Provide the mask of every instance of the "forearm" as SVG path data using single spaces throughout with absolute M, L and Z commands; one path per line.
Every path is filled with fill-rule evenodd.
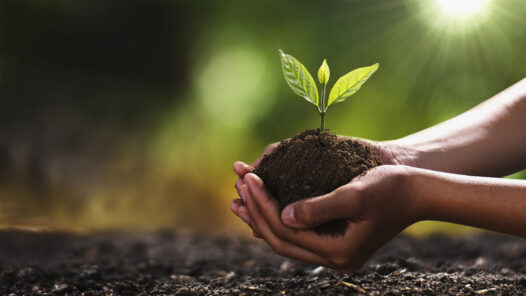
M 525 168 L 526 162 L 526 78 L 485 102 L 454 118 L 432 127 L 398 140 L 385 142 L 389 147 L 400 148 L 392 154 L 398 154 L 398 164 L 407 164 L 422 168 L 462 174 L 492 176 L 503 176 Z
M 408 179 L 408 194 L 418 210 L 416 220 L 436 220 L 462 224 L 510 234 L 526 237 L 526 188 L 526 181 L 520 180 L 511 180 L 498 178 L 476 177 L 453 174 L 413 168 L 409 168 Z

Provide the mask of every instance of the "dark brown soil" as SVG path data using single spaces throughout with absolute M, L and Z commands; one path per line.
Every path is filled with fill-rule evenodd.
M 254 173 L 261 178 L 270 192 L 278 201 L 281 210 L 287 205 L 295 201 L 328 193 L 339 187 L 348 183 L 355 177 L 363 173 L 370 168 L 381 165 L 381 162 L 371 148 L 351 139 L 338 138 L 335 134 L 327 130 L 320 134 L 318 129 L 314 130 L 310 129 L 280 143 L 274 151 L 264 157 Z M 336 220 L 317 227 L 313 230 L 320 234 L 344 234 L 347 224 L 346 220 Z
M 112 232 L 80 235 L 61 232 L 33 232 L 0 230 L 0 295 L 526 295 L 526 240 L 514 237 L 489 234 L 450 238 L 441 236 L 418 239 L 399 236 L 382 249 L 361 269 L 349 275 L 342 275 L 327 269 L 301 263 L 277 256 L 262 242 L 237 238 L 203 236 L 190 233 L 161 232 L 140 234 L 136 233 Z

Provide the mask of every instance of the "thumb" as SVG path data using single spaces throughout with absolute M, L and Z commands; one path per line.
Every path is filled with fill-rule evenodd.
M 301 229 L 314 227 L 333 220 L 346 218 L 353 213 L 351 211 L 354 206 L 352 200 L 353 199 L 352 190 L 344 189 L 346 187 L 340 187 L 334 191 L 318 197 L 304 199 L 289 205 L 282 211 L 281 217 L 283 222 L 287 225 L 293 228 L 297 228 Z

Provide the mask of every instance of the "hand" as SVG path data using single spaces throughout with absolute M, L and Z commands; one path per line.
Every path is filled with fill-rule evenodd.
M 379 142 L 358 138 L 354 138 L 338 135 L 338 137 L 346 139 L 352 139 L 372 148 L 384 164 L 395 164 L 413 166 L 417 166 L 416 156 L 417 154 L 415 150 L 397 144 L 393 141 Z M 233 167 L 234 171 L 239 177 L 235 184 L 236 191 L 240 194 L 240 189 L 245 183 L 243 177 L 248 173 L 252 172 L 260 163 L 263 157 L 273 151 L 279 144 L 278 142 L 267 145 L 264 149 L 262 154 L 250 165 L 240 161 L 235 162 Z M 249 214 L 245 206 L 243 201 L 239 199 L 236 199 L 231 202 L 231 210 L 245 222 L 250 225 L 251 223 Z M 255 238 L 260 236 L 254 231 Z
M 406 193 L 408 176 L 411 168 L 403 166 L 384 165 L 372 169 L 362 176 L 328 194 L 296 202 L 286 207 L 280 215 L 277 202 L 266 190 L 261 179 L 250 172 L 243 178 L 245 183 L 238 188 L 246 206 L 237 205 L 246 209 L 248 216 L 248 224 L 257 235 L 266 241 L 277 254 L 316 265 L 323 265 L 344 273 L 348 273 L 362 266 L 369 257 L 384 244 L 417 219 L 418 207 Z M 348 225 L 344 236 L 319 235 L 307 229 L 335 219 L 347 219 Z
M 241 193 L 240 189 L 245 183 L 243 177 L 248 173 L 252 172 L 260 163 L 263 157 L 271 152 L 279 145 L 279 141 L 274 143 L 270 144 L 265 147 L 262 154 L 250 165 L 240 161 L 234 162 L 233 169 L 235 173 L 239 177 L 235 184 L 235 187 L 237 191 L 239 196 L 241 197 Z M 231 202 L 231 208 L 232 212 L 242 219 L 246 223 L 250 225 L 251 224 L 249 216 L 247 209 L 244 205 L 243 200 L 236 199 Z M 258 234 L 254 232 L 253 236 L 259 238 Z
M 350 139 L 357 141 L 364 145 L 371 147 L 371 148 L 385 165 L 403 165 L 415 167 L 421 167 L 423 163 L 418 159 L 421 158 L 421 152 L 407 145 L 400 144 L 397 140 L 393 141 L 384 141 L 380 142 L 359 138 L 350 137 L 342 136 L 338 135 L 339 138 L 343 138 Z

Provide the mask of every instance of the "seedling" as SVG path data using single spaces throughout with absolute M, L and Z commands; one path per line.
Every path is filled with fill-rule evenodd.
M 330 75 L 330 71 L 325 58 L 318 72 L 318 78 L 320 83 L 323 88 L 320 96 L 316 84 L 316 83 L 304 65 L 300 63 L 297 59 L 290 55 L 286 54 L 281 50 L 279 50 L 281 57 L 282 69 L 287 83 L 294 93 L 304 98 L 309 102 L 315 105 L 321 117 L 321 121 L 320 134 L 325 128 L 325 117 L 327 112 L 333 104 L 342 102 L 357 92 L 361 87 L 372 75 L 379 67 L 378 63 L 371 66 L 356 69 L 339 78 L 334 85 L 331 90 L 327 101 L 325 100 L 326 96 L 326 88 Z

